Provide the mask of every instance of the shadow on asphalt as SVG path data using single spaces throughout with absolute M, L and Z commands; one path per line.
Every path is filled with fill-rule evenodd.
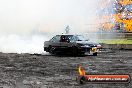
M 36 53 L 32 54 L 29 55 L 42 56 L 50 56 L 63 57 L 80 57 L 93 56 L 94 58 L 94 56 L 89 54 L 79 55 L 75 55 L 75 56 L 70 53 L 62 52 L 60 52 L 55 54 L 45 53 L 40 54 Z M 114 53 L 118 50 L 110 49 L 106 49 L 108 48 L 104 49 L 103 49 L 98 52 L 98 54 L 103 53 Z M 123 51 L 122 49 L 121 51 Z M 97 54 L 97 56 L 98 56 L 98 55 Z
M 49 56 L 50 56 L 63 57 L 83 57 L 90 56 L 94 56 L 92 55 L 74 55 L 67 53 L 58 53 L 56 54 L 49 54 Z M 46 54 L 46 56 L 47 56 L 47 55 Z

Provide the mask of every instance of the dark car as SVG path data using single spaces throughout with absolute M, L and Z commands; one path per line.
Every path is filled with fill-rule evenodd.
M 80 55 L 78 54 L 82 55 L 82 54 L 84 55 L 86 53 L 91 54 L 95 56 L 97 56 L 97 47 L 98 45 L 94 43 L 92 43 L 87 40 L 81 35 L 65 35 L 61 34 L 63 35 L 57 35 L 55 36 L 51 39 L 49 41 L 45 41 L 44 44 L 44 51 L 48 52 L 52 54 L 59 52 L 68 52 L 74 55 Z

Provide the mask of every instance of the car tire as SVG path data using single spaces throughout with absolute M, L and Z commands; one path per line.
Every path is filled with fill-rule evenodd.
M 54 54 L 54 52 L 55 52 L 53 47 L 51 46 L 49 46 L 49 52 L 50 54 Z
M 92 54 L 94 55 L 92 56 L 97 56 L 97 52 Z

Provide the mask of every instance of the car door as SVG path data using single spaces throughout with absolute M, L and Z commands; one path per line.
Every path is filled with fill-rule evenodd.
M 60 47 L 63 49 L 67 49 L 71 47 L 72 46 L 72 42 L 70 41 L 73 36 L 71 35 L 62 35 L 60 38 Z

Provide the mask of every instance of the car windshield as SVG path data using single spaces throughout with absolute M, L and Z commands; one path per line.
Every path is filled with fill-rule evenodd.
M 88 41 L 88 39 L 87 39 L 82 35 L 77 35 L 77 41 Z

